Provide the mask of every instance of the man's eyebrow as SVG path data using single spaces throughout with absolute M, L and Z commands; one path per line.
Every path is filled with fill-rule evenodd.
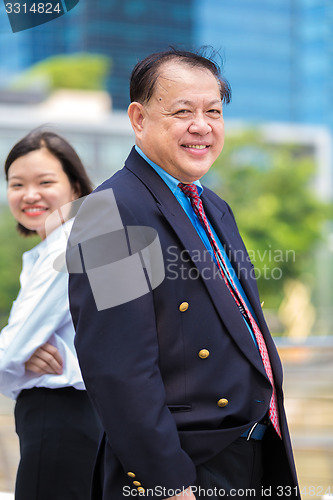
M 178 100 L 176 100 L 172 105 L 172 107 L 179 105 L 190 105 L 188 106 L 194 105 L 194 102 L 190 100 L 180 99 Z M 222 104 L 222 100 L 218 99 L 215 99 L 207 103 L 208 107 L 216 105 L 220 105 Z

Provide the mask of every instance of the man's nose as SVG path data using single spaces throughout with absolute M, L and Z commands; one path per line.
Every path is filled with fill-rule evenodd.
M 210 126 L 208 118 L 203 114 L 197 114 L 193 119 L 188 129 L 190 133 L 195 133 L 203 136 L 204 135 L 208 134 L 211 130 L 211 126 Z

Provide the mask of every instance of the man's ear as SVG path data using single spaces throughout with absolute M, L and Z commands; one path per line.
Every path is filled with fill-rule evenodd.
M 144 107 L 141 103 L 135 102 L 133 102 L 129 105 L 128 110 L 128 115 L 133 129 L 136 135 L 140 135 L 143 129 L 144 123 L 144 118 L 145 112 Z

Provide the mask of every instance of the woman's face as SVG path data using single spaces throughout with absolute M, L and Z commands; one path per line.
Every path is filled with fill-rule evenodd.
M 50 214 L 62 206 L 72 201 L 78 197 L 76 191 L 71 185 L 67 176 L 62 167 L 61 162 L 45 148 L 41 148 L 16 159 L 11 165 L 8 171 L 8 183 L 7 196 L 10 209 L 15 219 L 27 229 L 36 231 L 43 240 L 46 236 L 45 227 L 45 221 Z

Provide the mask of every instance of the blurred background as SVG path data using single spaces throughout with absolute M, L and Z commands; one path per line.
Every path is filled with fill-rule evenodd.
M 160 0 L 101 0 L 93 2 L 82 0 L 66 15 L 43 25 L 13 34 L 3 4 L 0 5 L 0 162 L 2 166 L 11 147 L 32 128 L 42 125 L 64 135 L 77 150 L 96 185 L 121 167 L 133 143 L 133 136 L 126 113 L 129 102 L 128 82 L 131 70 L 138 60 L 152 52 L 172 46 L 195 51 L 202 47 L 219 63 L 232 88 L 232 102 L 224 109 L 226 137 L 223 153 L 204 180 L 205 184 L 220 194 L 232 207 L 256 271 L 261 300 L 284 365 L 286 404 L 303 498 L 326 498 L 333 493 L 333 254 L 333 0 Z M 11 304 L 17 294 L 22 252 L 36 244 L 36 240 L 19 238 L 6 205 L 6 186 L 3 174 L 0 179 L 0 327 L 5 326 Z M 13 425 L 13 402 L 0 396 L 0 491 L 13 491 L 18 455 L 18 444 Z

